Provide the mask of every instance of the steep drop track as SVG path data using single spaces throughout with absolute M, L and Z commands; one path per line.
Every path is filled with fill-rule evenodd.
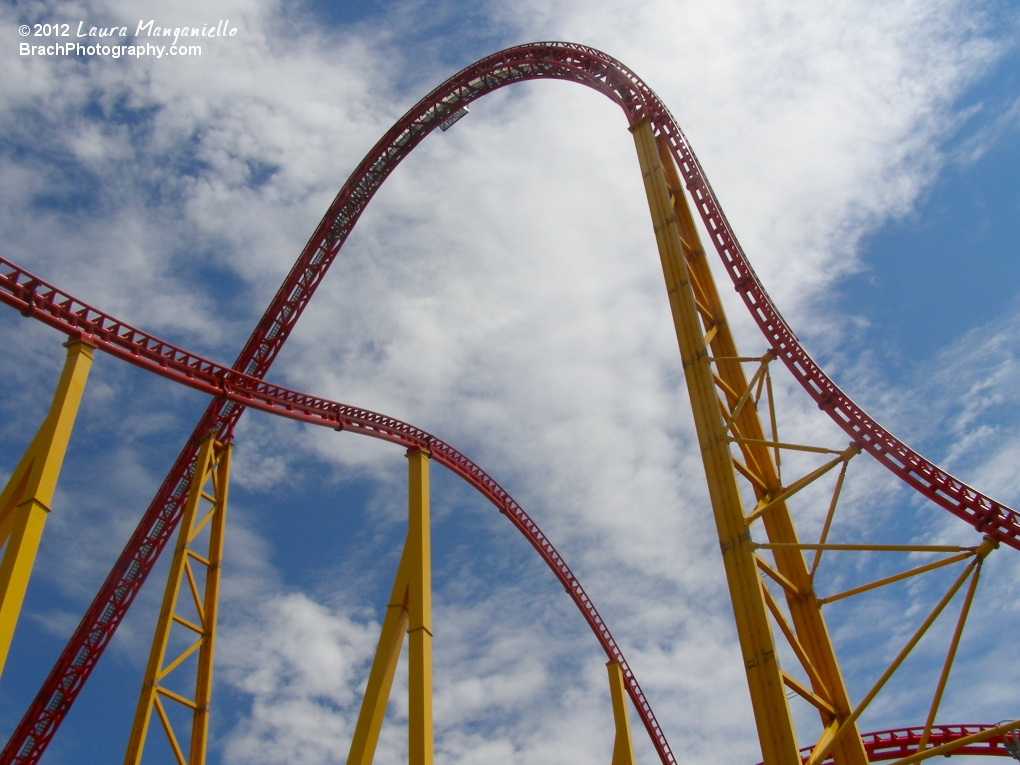
M 630 126 L 648 118 L 656 135 L 664 137 L 714 245 L 730 277 L 771 348 L 820 407 L 861 447 L 914 489 L 998 541 L 1020 550 L 1020 520 L 1015 512 L 952 477 L 896 439 L 850 400 L 810 358 L 773 304 L 754 273 L 682 131 L 659 98 L 620 62 L 597 50 L 570 43 L 552 42 L 517 46 L 492 55 L 464 69 L 431 92 L 398 121 L 373 148 L 343 186 L 230 370 L 219 367 L 100 314 L 62 293 L 45 313 L 47 285 L 26 274 L 20 298 L 5 290 L 4 301 L 61 329 L 60 323 L 101 340 L 103 348 L 124 359 L 146 358 L 166 376 L 216 395 L 181 452 L 111 572 L 0 757 L 0 765 L 36 763 L 74 701 L 179 521 L 201 439 L 211 432 L 228 439 L 246 406 L 289 413 L 292 418 L 331 424 L 398 441 L 397 424 L 425 439 L 431 436 L 398 421 L 261 382 L 371 197 L 402 159 L 435 128 L 461 108 L 484 95 L 517 81 L 554 78 L 579 83 L 600 92 L 622 108 Z M 673 761 L 661 733 L 648 729 L 664 763 Z M 487 480 L 501 498 L 507 495 L 473 464 L 483 485 Z M 91 314 L 101 317 L 92 331 L 85 326 Z M 581 607 L 605 647 L 602 632 Z M 454 471 L 485 491 L 460 470 Z

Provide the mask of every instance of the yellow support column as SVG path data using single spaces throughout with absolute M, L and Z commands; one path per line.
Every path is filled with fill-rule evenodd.
M 352 742 L 347 760 L 347 765 L 371 765 L 373 760 L 404 636 L 408 623 L 408 550 L 410 545 L 406 543 L 390 598 Z
M 710 360 L 684 255 L 677 223 L 653 132 L 647 119 L 632 127 L 670 302 L 717 529 L 763 757 L 765 765 L 801 765 L 797 742 L 753 553 L 726 434 L 720 412 Z
M 433 765 L 431 618 L 431 573 L 428 454 L 419 450 L 409 450 L 407 456 L 409 463 L 409 518 L 408 533 L 388 605 L 346 765 L 371 765 L 373 760 L 406 628 L 409 635 L 409 765 Z
M 409 524 L 407 541 L 409 622 L 408 630 L 409 638 L 409 765 L 433 765 L 431 586 L 431 570 L 428 454 L 419 450 L 410 450 L 407 456 L 409 463 Z
M 814 595 L 812 579 L 802 554 L 797 550 L 775 550 L 776 570 L 796 586 L 797 593 L 784 590 L 796 635 L 814 670 L 810 674 L 812 691 L 831 705 L 836 714 L 819 709 L 823 729 L 829 729 L 848 719 L 852 711 L 845 685 L 822 612 L 821 603 Z M 748 382 L 741 364 L 733 359 L 740 356 L 732 336 L 677 170 L 665 140 L 660 137 L 657 141 L 661 163 L 679 230 L 689 276 L 697 288 L 695 293 L 707 315 L 703 318 L 711 354 L 717 359 L 716 373 L 730 391 L 748 391 Z M 768 440 L 755 406 L 749 404 L 742 407 L 734 421 L 734 427 L 748 441 L 739 445 L 748 468 L 753 470 L 772 498 L 784 491 L 769 448 L 763 444 Z M 774 501 L 761 519 L 770 542 L 795 543 L 799 541 L 786 501 Z M 856 728 L 843 737 L 832 753 L 836 765 L 867 765 L 868 761 L 863 742 Z M 765 500 L 765 493 L 760 486 L 755 486 L 756 500 Z
M 612 661 L 607 663 L 616 733 L 611 765 L 635 765 L 635 759 L 626 701 L 626 694 L 622 669 L 620 662 Z
M 219 443 L 209 434 L 201 445 L 183 514 L 175 551 L 125 758 L 125 765 L 140 765 L 153 710 L 155 710 L 178 765 L 203 765 L 206 757 L 218 601 L 229 478 L 231 445 Z M 194 700 L 170 690 L 162 681 L 197 651 L 198 657 Z M 181 705 L 192 711 L 190 742 L 186 755 L 173 729 L 163 698 Z M 196 636 L 195 640 L 172 661 L 165 663 L 172 627 L 175 623 Z M 186 616 L 179 611 L 178 598 L 183 582 L 187 582 L 193 609 L 186 609 Z M 208 523 L 209 529 L 207 553 L 202 556 L 192 545 Z M 195 571 L 205 569 L 205 581 L 202 587 Z
M 0 675 L 3 670 L 21 608 L 62 463 L 93 358 L 94 346 L 80 340 L 66 342 L 67 354 L 62 373 L 48 414 L 0 496 L 0 546 L 7 544 L 0 567 Z

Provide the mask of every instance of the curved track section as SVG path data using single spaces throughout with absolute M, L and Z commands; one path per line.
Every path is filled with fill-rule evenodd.
M 476 99 L 515 82 L 544 79 L 574 82 L 597 90 L 622 108 L 631 126 L 648 118 L 656 135 L 664 137 L 730 278 L 773 350 L 818 405 L 860 446 L 918 492 L 1002 543 L 1020 550 L 1020 520 L 1015 512 L 952 477 L 894 437 L 851 401 L 810 358 L 763 288 L 741 248 L 698 161 L 672 115 L 650 88 L 620 62 L 597 50 L 572 43 L 546 42 L 515 46 L 482 59 L 447 80 L 415 105 L 381 138 L 342 187 L 235 362 L 232 370 L 262 380 L 371 197 L 402 159 L 445 119 Z M 0 764 L 36 762 L 111 638 L 179 520 L 201 438 L 212 431 L 227 439 L 245 407 L 236 397 L 220 397 L 209 406 L 41 690 L 0 757 Z
M 381 414 L 274 385 L 224 367 L 136 329 L 73 298 L 0 257 L 0 301 L 76 339 L 83 339 L 109 354 L 161 376 L 228 401 L 306 423 L 349 431 L 429 452 L 433 461 L 443 465 L 475 488 L 504 514 L 544 560 L 573 600 L 610 660 L 620 662 L 627 690 L 664 765 L 675 765 L 675 758 L 649 704 L 616 641 L 579 581 L 543 532 L 512 497 L 482 469 L 449 444 L 412 425 Z
M 609 658 L 621 663 L 631 698 L 664 764 L 676 762 L 669 745 L 625 657 L 584 589 L 550 541 L 514 499 L 496 481 L 455 448 L 415 426 L 381 414 L 274 385 L 219 365 L 135 328 L 85 304 L 0 257 L 0 302 L 73 338 L 84 339 L 110 355 L 187 387 L 271 414 L 340 431 L 344 430 L 431 452 L 432 458 L 476 488 L 525 536 L 571 596 Z M 862 734 L 870 762 L 898 759 L 915 753 L 923 733 L 923 726 Z M 993 725 L 935 725 L 929 738 L 928 747 L 938 746 L 994 727 Z M 1007 756 L 1001 736 L 960 748 L 955 754 Z M 801 749 L 805 761 L 814 747 Z
M 864 745 L 870 762 L 897 760 L 916 753 L 923 735 L 923 726 L 890 730 L 862 734 Z M 937 725 L 932 728 L 926 747 L 931 749 L 996 727 L 988 724 L 966 725 Z M 953 750 L 952 756 L 973 755 L 1010 756 L 1005 747 L 1001 735 L 980 742 L 968 744 Z M 800 750 L 805 762 L 812 751 L 812 747 L 805 747 Z M 831 756 L 820 765 L 830 765 L 833 761 Z

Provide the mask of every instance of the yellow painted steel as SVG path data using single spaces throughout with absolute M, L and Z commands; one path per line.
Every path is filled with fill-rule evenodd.
M 981 572 L 980 563 L 974 570 L 954 632 L 933 698 L 917 750 L 922 750 L 926 748 L 942 698 L 949 675 L 977 587 Z
M 346 765 L 370 765 L 373 760 L 408 621 L 409 608 L 408 597 L 408 552 L 409 546 L 406 542 L 391 594 L 353 738 Z
M 806 765 L 818 765 L 824 761 L 843 738 L 853 729 L 856 721 L 913 649 L 963 584 L 993 549 L 998 548 L 998 542 L 987 536 L 975 554 L 974 558 L 957 578 L 929 615 L 856 707 L 850 717 L 835 730 L 830 738 L 817 744 Z
M 763 516 L 772 509 L 782 504 L 789 498 L 806 487 L 838 465 L 846 463 L 860 451 L 855 447 L 850 447 L 837 458 L 825 464 L 787 486 L 776 490 L 778 494 L 773 497 L 774 491 L 765 491 L 757 504 L 747 516 L 746 520 L 749 526 L 758 518 Z
M 611 765 L 635 765 L 635 759 L 628 712 L 626 702 L 626 693 L 622 668 L 618 661 L 609 661 L 607 665 L 616 733 Z
M 655 141 L 679 236 L 692 291 L 697 291 L 700 313 L 716 364 L 716 379 L 723 381 L 726 406 L 721 402 L 714 413 L 706 403 L 703 416 L 713 419 L 728 416 L 740 399 L 725 391 L 743 391 L 749 388 L 728 323 L 675 166 L 665 141 Z M 834 730 L 851 715 L 851 708 L 842 676 L 822 613 L 813 591 L 813 579 L 801 552 L 793 549 L 775 549 L 776 571 L 793 585 L 785 594 L 795 633 L 815 671 L 809 673 L 813 693 L 835 710 L 835 716 L 819 709 L 823 729 Z M 767 439 L 755 406 L 742 406 L 725 435 L 736 440 L 743 456 L 745 469 L 755 477 L 751 484 L 760 507 L 769 506 L 761 518 L 769 541 L 795 545 L 799 541 L 785 501 L 791 487 L 783 487 L 776 462 L 781 448 L 770 398 L 771 437 Z M 858 732 L 855 728 L 847 733 L 832 753 L 836 765 L 867 765 L 867 755 Z M 793 726 L 783 723 L 783 735 Z M 771 388 L 771 376 L 766 376 L 766 382 Z
M 408 534 L 392 590 L 346 765 L 370 765 L 373 760 L 406 628 L 409 638 L 409 711 L 408 728 L 410 765 L 432 765 L 433 760 L 431 578 L 429 486 L 429 456 L 421 450 L 409 450 Z
M 823 728 L 834 729 L 850 716 L 851 709 L 845 686 L 819 604 L 814 596 L 812 578 L 801 551 L 777 549 L 774 554 L 777 571 L 794 586 L 785 593 L 795 633 L 816 672 L 810 673 L 813 693 L 836 710 L 835 717 L 820 710 Z M 731 390 L 740 391 L 749 388 L 741 363 L 731 359 L 739 357 L 675 166 L 664 141 L 656 141 L 659 156 L 679 233 L 692 286 L 699 293 L 699 302 L 708 309 L 700 315 L 711 335 L 711 352 L 716 361 L 716 376 Z M 780 442 L 773 417 L 771 438 L 766 437 L 755 407 L 745 405 L 735 418 L 727 435 L 737 440 L 747 469 L 756 476 L 752 486 L 760 507 L 766 502 L 769 508 L 761 517 L 770 542 L 797 544 L 798 540 L 785 500 L 790 488 L 782 485 L 773 456 L 778 457 Z M 855 727 L 832 752 L 836 765 L 866 765 L 868 757 Z M 731 411 L 738 402 L 727 392 L 726 402 Z
M 804 543 L 770 543 L 751 543 L 755 549 L 787 550 L 821 550 L 866 552 L 864 551 L 883 552 L 964 552 L 975 553 L 981 548 L 972 546 L 971 547 L 948 545 L 893 545 L 871 544 L 826 544 Z
M 689 274 L 674 207 L 655 140 L 647 119 L 632 127 L 666 284 L 717 528 L 754 713 L 765 765 L 800 765 L 797 744 L 759 578 L 745 520 L 736 477 L 703 330 L 699 321 L 699 306 Z M 738 357 L 733 347 L 724 352 L 713 348 L 715 357 Z M 714 343 L 719 337 L 719 311 L 711 329 L 716 329 Z M 746 380 L 730 387 L 740 392 L 747 387 Z M 746 434 L 763 440 L 762 435 Z
M 158 717 L 179 765 L 203 765 L 206 759 L 215 641 L 232 444 L 219 444 L 211 434 L 202 442 L 180 525 L 180 530 L 125 758 L 125 765 L 140 765 L 153 709 Z M 189 699 L 167 688 L 163 681 L 197 651 L 197 663 L 194 700 Z M 176 737 L 161 696 L 192 710 L 190 742 L 186 755 Z M 195 634 L 195 640 L 169 663 L 165 661 L 174 622 Z M 180 591 L 185 581 L 188 589 L 196 619 L 189 619 L 178 612 Z M 199 535 L 208 526 L 207 554 L 203 556 L 194 549 Z M 194 573 L 198 566 L 205 570 L 204 585 Z
M 65 362 L 49 412 L 0 495 L 0 546 L 7 544 L 0 567 L 0 674 L 2 674 L 24 598 L 57 481 L 93 358 L 94 346 L 79 339 L 64 344 L 67 349 Z
M 836 710 L 834 716 L 820 710 L 823 727 L 833 728 L 847 719 L 852 712 L 845 685 L 819 604 L 814 596 L 812 577 L 801 552 L 793 550 L 776 550 L 774 554 L 777 571 L 792 583 L 796 589 L 785 593 L 794 629 L 818 673 L 818 680 L 811 690 Z M 755 406 L 746 406 L 739 412 L 728 435 L 750 441 L 739 445 L 745 464 L 757 473 L 760 483 L 753 487 L 757 500 L 771 501 L 770 509 L 761 517 L 769 541 L 795 544 L 799 541 L 786 503 L 777 497 L 784 492 L 777 466 L 781 447 L 773 445 L 780 443 L 770 394 L 771 437 L 767 439 Z M 716 330 L 711 341 L 711 352 L 715 358 L 739 357 L 707 260 L 674 164 L 665 141 L 660 139 L 657 144 L 681 237 L 689 246 L 684 250 L 690 275 L 699 286 L 704 301 L 711 309 L 711 323 Z M 867 755 L 858 731 L 854 726 L 832 752 L 835 765 L 867 765 Z M 741 363 L 730 360 L 720 360 L 716 365 L 717 375 L 736 391 L 748 387 Z M 843 452 L 843 470 L 852 455 L 849 449 Z M 766 372 L 766 384 L 771 391 L 771 378 Z M 842 479 L 842 471 L 837 482 L 836 498 Z M 860 450 L 851 447 L 854 454 Z
M 409 622 L 408 626 L 409 646 L 409 716 L 408 721 L 409 743 L 409 765 L 432 765 L 433 758 L 431 581 L 430 524 L 428 455 L 423 451 L 416 450 L 408 452 L 409 468 L 409 525 L 407 537 L 409 581 Z
M 633 128 L 666 281 L 723 554 L 764 759 L 765 763 L 800 763 L 793 726 L 782 685 L 762 591 L 763 585 L 753 559 L 749 533 L 734 524 L 745 519 L 736 483 L 736 463 L 729 451 L 729 441 L 736 442 L 744 459 L 740 472 L 748 473 L 760 508 L 767 508 L 761 518 L 770 541 L 792 544 L 799 542 L 785 502 L 789 487 L 782 486 L 772 455 L 780 442 L 774 428 L 767 438 L 754 404 L 740 398 L 752 387 L 746 377 L 711 272 L 675 166 L 664 141 L 655 140 L 647 121 Z M 837 712 L 834 716 L 819 708 L 824 728 L 838 726 L 852 711 L 822 614 L 813 594 L 810 574 L 800 550 L 775 550 L 776 571 L 794 586 L 785 591 L 794 631 L 816 673 L 810 673 L 813 694 Z M 833 752 L 836 765 L 867 765 L 867 757 L 859 735 L 847 735 Z M 747 357 L 765 364 L 770 359 Z
M 890 576 L 835 594 L 819 599 L 819 603 L 826 604 L 859 594 L 943 567 L 965 559 L 974 553 L 961 553 Z

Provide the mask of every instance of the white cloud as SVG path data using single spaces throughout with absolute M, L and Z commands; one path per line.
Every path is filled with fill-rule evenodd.
M 224 638 L 218 647 L 223 680 L 254 698 L 250 714 L 228 735 L 224 748 L 225 762 L 269 763 L 338 761 L 333 753 L 345 748 L 353 729 L 347 717 L 336 712 L 354 705 L 359 675 L 374 649 L 378 624 L 362 624 L 334 615 L 304 595 L 297 593 L 270 597 L 236 629 L 224 629 Z
M 521 500 L 574 566 L 623 646 L 674 746 L 692 761 L 753 761 L 758 756 L 702 475 L 630 136 L 616 108 L 584 89 L 538 82 L 489 96 L 449 133 L 433 135 L 397 170 L 370 206 L 271 375 L 299 387 L 410 420 L 467 451 Z M 59 9 L 96 18 L 156 17 L 167 24 L 229 16 L 239 37 L 210 43 L 201 60 L 75 62 L 3 58 L 0 129 L 14 150 L 0 155 L 0 222 L 11 258 L 123 318 L 229 361 L 347 173 L 404 108 L 448 73 L 433 46 L 419 59 L 403 48 L 427 9 L 404 5 L 390 18 L 331 33 L 287 5 L 151 3 L 96 3 Z M 843 320 L 823 310 L 838 277 L 854 269 L 858 238 L 883 220 L 906 212 L 944 160 L 939 144 L 958 122 L 952 99 L 1000 53 L 972 4 L 964 3 L 761 3 L 535 4 L 485 8 L 485 31 L 510 44 L 528 38 L 568 38 L 598 46 L 632 66 L 669 103 L 694 144 L 758 273 L 798 332 L 854 371 L 838 354 Z M 503 578 L 490 576 L 472 589 L 452 575 L 437 590 L 437 747 L 446 762 L 584 760 L 610 755 L 608 696 L 597 647 L 548 576 L 519 547 L 510 549 Z M 364 614 L 376 605 L 349 593 L 325 605 L 349 580 L 298 593 L 274 574 L 274 543 L 240 523 L 226 586 L 220 683 L 244 696 L 245 715 L 220 729 L 223 762 L 339 762 L 346 750 L 377 625 Z M 305 481 L 403 480 L 394 448 L 249 416 L 240 429 L 235 481 L 248 491 L 283 492 Z M 130 439 L 110 473 L 123 485 L 123 501 L 112 509 L 80 486 L 72 496 L 86 508 L 55 527 L 52 557 L 72 550 L 82 517 L 96 517 L 81 552 L 68 558 L 80 600 L 123 539 L 170 456 L 153 459 L 152 429 L 186 429 L 181 412 L 197 400 L 180 395 L 166 421 L 152 414 L 167 385 L 144 393 L 151 405 L 107 428 L 112 438 Z M 950 462 L 973 461 L 977 485 L 1007 486 L 1010 447 L 994 442 L 982 413 L 1010 389 L 1011 366 L 968 387 L 964 412 L 951 419 L 958 444 Z M 855 461 L 859 479 L 847 487 L 842 533 L 866 533 L 881 506 L 904 503 L 902 490 Z M 778 374 L 788 436 L 843 447 L 845 438 Z M 400 521 L 388 493 L 364 512 L 378 555 Z M 849 620 L 834 631 L 849 647 L 855 689 L 875 667 Z M 761 341 L 718 277 L 742 350 L 760 353 Z M 378 761 L 401 759 L 401 702 L 395 702 Z M 38 330 L 10 324 L 17 358 L 35 360 Z M 20 365 L 3 367 L 20 400 L 43 410 Z M 144 383 L 110 374 L 96 407 Z M 816 534 L 828 499 L 811 493 L 805 528 Z M 0 44 L 13 51 L 15 11 L 7 9 Z M 509 544 L 492 523 L 476 545 Z M 378 560 L 360 575 L 374 581 L 392 575 Z M 922 435 L 935 426 L 914 414 L 901 419 Z M 870 395 L 897 403 L 903 397 L 878 385 Z M 144 630 L 139 626 L 132 655 L 144 654 Z M 931 396 L 958 395 L 948 379 Z M 472 553 L 458 547 L 453 562 L 466 566 Z M 647 742 L 638 745 L 642 762 L 655 761 Z M 468 502 L 450 515 L 474 518 Z M 16 13 L 56 12 L 43 4 Z M 833 582 L 856 572 L 836 567 Z

